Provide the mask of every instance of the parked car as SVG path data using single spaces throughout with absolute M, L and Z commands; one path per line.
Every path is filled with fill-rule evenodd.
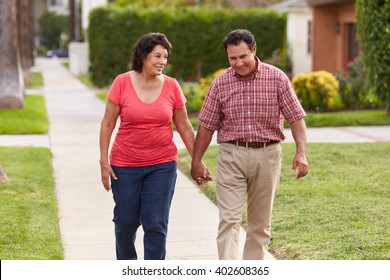
M 68 55 L 68 52 L 65 50 L 61 48 L 56 49 L 47 51 L 46 56 L 51 58 L 52 57 L 59 57 L 61 58 L 66 57 L 67 59 Z

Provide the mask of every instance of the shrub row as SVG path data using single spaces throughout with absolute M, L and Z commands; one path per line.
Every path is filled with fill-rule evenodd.
M 191 8 L 169 9 L 146 9 L 120 8 L 113 6 L 95 8 L 90 14 L 88 36 L 90 51 L 90 75 L 95 86 L 105 86 L 110 84 L 116 75 L 127 70 L 131 54 L 132 47 L 141 34 L 152 32 L 161 32 L 165 34 L 173 45 L 173 52 L 169 60 L 169 64 L 165 73 L 183 81 L 196 80 L 221 68 L 228 67 L 228 62 L 222 44 L 223 37 L 233 29 L 242 28 L 248 29 L 254 34 L 257 44 L 257 55 L 262 59 L 270 58 L 275 51 L 280 51 L 285 58 L 286 49 L 286 16 L 273 11 L 259 8 L 233 11 L 221 9 L 213 10 Z M 285 59 L 277 66 L 284 68 Z

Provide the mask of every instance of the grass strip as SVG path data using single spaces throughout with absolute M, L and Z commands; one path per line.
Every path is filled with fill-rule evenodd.
M 8 182 L 0 182 L 0 259 L 7 260 L 56 260 L 63 259 L 63 249 L 59 230 L 58 219 L 57 203 L 54 192 L 53 170 L 51 164 L 52 155 L 49 149 L 45 148 L 15 147 L 0 147 L 0 163 L 7 174 Z
M 32 72 L 29 80 L 26 84 L 26 89 L 30 89 L 42 87 L 44 86 L 43 76 L 41 72 Z
M 49 126 L 44 97 L 43 95 L 27 95 L 24 99 L 24 108 L 18 109 L 0 110 L 0 134 L 48 134 L 48 126 Z

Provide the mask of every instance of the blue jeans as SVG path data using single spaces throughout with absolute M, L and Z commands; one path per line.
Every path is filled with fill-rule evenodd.
M 177 165 L 174 161 L 155 165 L 142 167 L 112 167 L 117 177 L 117 181 L 111 178 L 111 184 L 113 196 L 115 202 L 113 223 L 115 223 L 116 249 L 116 255 L 118 260 L 137 260 L 137 255 L 135 245 L 136 233 L 139 226 L 142 225 L 144 232 L 144 260 L 164 260 L 166 253 L 166 244 L 170 206 L 174 191 L 177 175 Z

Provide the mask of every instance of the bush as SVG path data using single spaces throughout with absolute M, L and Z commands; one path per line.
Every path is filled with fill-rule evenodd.
M 185 96 L 187 100 L 187 104 L 186 105 L 188 112 L 192 113 L 193 112 L 199 112 L 203 104 L 204 98 L 201 97 L 202 93 L 198 83 L 194 82 L 186 82 L 181 84 L 181 87 Z
M 373 91 L 369 87 L 367 80 L 366 72 L 365 67 L 361 58 L 357 57 L 352 61 L 347 64 L 346 70 L 342 72 L 338 72 L 336 76 L 339 82 L 339 93 L 344 106 L 349 109 L 356 109 L 373 108 L 378 107 L 381 102 L 375 95 Z
M 339 87 L 339 83 L 333 74 L 326 71 L 317 71 L 309 73 L 297 75 L 297 76 L 293 78 L 292 83 L 295 91 L 303 107 L 308 110 L 321 111 L 325 111 L 334 109 L 334 100 L 338 93 Z
M 370 86 L 378 97 L 386 104 L 386 112 L 390 117 L 390 43 L 389 45 L 390 39 L 390 0 L 380 0 L 374 1 L 370 0 L 357 0 L 355 4 L 356 8 L 357 28 L 359 41 L 363 56 L 362 57 L 367 68 L 367 75 Z
M 38 56 L 46 56 L 46 54 L 48 50 L 45 46 L 41 45 L 39 45 L 35 47 L 36 51 Z
M 222 68 L 210 74 L 205 77 L 200 79 L 200 84 L 199 84 L 201 92 L 201 98 L 204 100 L 207 94 L 209 88 L 214 79 L 224 71 L 226 70 L 226 68 Z
M 61 38 L 61 34 L 69 39 L 69 16 L 62 15 L 58 15 L 53 12 L 46 12 L 39 18 L 40 34 L 40 41 L 41 45 L 45 47 L 50 50 L 50 49 L 65 48 L 67 47 L 67 41 L 64 42 Z
M 187 110 L 190 112 L 199 112 L 203 104 L 205 98 L 207 94 L 209 88 L 213 80 L 226 69 L 222 68 L 213 73 L 208 75 L 205 77 L 200 79 L 199 83 L 197 82 L 187 82 L 181 83 L 181 87 L 185 96 L 187 100 Z

